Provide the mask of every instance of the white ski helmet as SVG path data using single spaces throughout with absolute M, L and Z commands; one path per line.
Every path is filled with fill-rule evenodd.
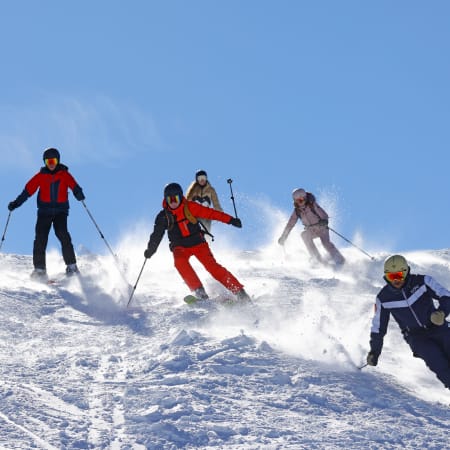
M 407 262 L 405 258 L 401 255 L 396 254 L 387 258 L 384 263 L 384 274 L 388 273 L 399 272 L 401 271 L 406 275 L 409 269 L 408 263 Z
M 292 194 L 292 198 L 295 200 L 301 198 L 305 198 L 306 196 L 307 195 L 305 190 L 301 188 L 297 188 L 293 190 Z

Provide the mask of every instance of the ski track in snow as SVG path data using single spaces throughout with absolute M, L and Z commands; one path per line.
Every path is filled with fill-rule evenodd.
M 343 249 L 349 265 L 336 274 L 330 268 L 309 268 L 305 255 L 281 257 L 274 247 L 255 252 L 225 251 L 219 248 L 215 255 L 242 280 L 255 302 L 252 306 L 185 305 L 182 300 L 187 291 L 165 251 L 150 261 L 136 290 L 131 308 L 125 308 L 130 293 L 111 258 L 91 255 L 78 258 L 83 276 L 62 281 L 54 286 L 30 281 L 31 256 L 0 254 L 3 275 L 0 279 L 0 350 L 2 381 L 0 392 L 0 448 L 11 449 L 194 449 L 364 449 L 448 449 L 450 394 L 421 362 L 413 358 L 394 323 L 390 327 L 378 367 L 358 369 L 364 362 L 367 351 L 374 296 L 383 283 L 380 277 L 383 254 L 373 263 L 349 249 Z M 447 251 L 411 253 L 414 270 L 432 274 L 444 285 L 450 288 L 450 256 Z M 140 257 L 129 257 L 122 269 L 132 282 L 139 271 Z M 219 297 L 225 291 L 196 265 L 209 293 Z M 61 260 L 57 252 L 50 253 L 48 266 L 57 267 Z

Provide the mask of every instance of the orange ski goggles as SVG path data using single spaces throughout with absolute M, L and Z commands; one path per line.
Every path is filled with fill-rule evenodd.
M 45 161 L 46 166 L 52 165 L 56 166 L 58 163 L 58 159 L 56 158 L 46 158 Z
M 406 271 L 399 271 L 397 272 L 389 272 L 385 273 L 385 277 L 390 281 L 401 281 L 405 280 L 407 273 Z

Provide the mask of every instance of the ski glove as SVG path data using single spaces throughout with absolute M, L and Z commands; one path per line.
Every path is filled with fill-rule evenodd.
M 430 319 L 433 324 L 439 326 L 443 325 L 445 321 L 445 313 L 441 310 L 437 310 L 433 312 L 432 312 L 430 316 Z
M 231 224 L 233 226 L 238 228 L 242 228 L 242 223 L 240 219 L 238 218 L 231 218 L 230 222 L 228 223 Z
M 378 362 L 378 358 L 379 356 L 372 352 L 369 352 L 366 360 L 368 365 L 372 366 L 376 366 Z
M 320 219 L 318 223 L 318 225 L 328 227 L 328 219 Z
M 144 257 L 147 259 L 151 258 L 155 252 L 155 251 L 152 250 L 148 248 L 144 251 Z
M 282 246 L 285 244 L 285 238 L 281 237 L 278 239 L 278 244 Z
M 83 192 L 80 186 L 77 185 L 73 190 L 74 197 L 79 201 L 85 200 L 85 197 Z
M 8 205 L 8 210 L 10 211 L 12 211 L 21 205 L 18 205 L 17 201 L 15 200 L 13 201 L 11 201 Z

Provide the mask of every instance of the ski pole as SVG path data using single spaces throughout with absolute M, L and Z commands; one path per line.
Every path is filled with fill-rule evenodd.
M 97 229 L 101 237 L 104 241 L 107 247 L 115 259 L 117 259 L 117 254 L 116 256 L 108 243 L 105 238 L 99 227 L 85 203 L 83 199 L 82 201 L 82 203 L 87 212 L 87 213 Z
M 83 199 L 82 201 L 81 201 L 88 214 L 98 231 L 101 237 L 104 241 L 107 247 L 114 258 L 115 262 L 116 262 L 117 268 L 123 279 L 129 285 L 128 281 L 120 268 L 120 263 L 116 254 L 115 254 L 105 238 L 99 227 L 85 203 Z
M 359 367 L 358 366 L 358 370 L 361 370 L 367 366 L 368 366 L 368 363 L 367 363 L 363 365 Z
M 147 258 L 146 257 L 140 271 L 135 284 L 133 287 L 132 291 L 127 304 L 127 308 L 130 304 L 132 299 L 138 283 L 139 281 L 145 266 L 146 262 L 147 262 Z
M 7 230 L 11 215 L 11 210 L 8 215 L 6 223 L 3 234 L 1 239 L 0 246 L 0 252 L 2 247 L 2 246 L 5 239 L 6 232 Z
M 328 229 L 336 234 L 359 250 L 367 256 L 372 260 L 375 260 L 375 257 L 372 256 L 368 253 L 356 245 L 352 242 L 336 231 L 330 227 L 328 227 Z
M 237 213 L 235 203 L 232 187 L 231 185 L 233 181 L 230 177 L 227 181 L 227 182 L 229 185 L 230 186 L 231 198 L 233 205 L 235 216 L 237 219 Z

